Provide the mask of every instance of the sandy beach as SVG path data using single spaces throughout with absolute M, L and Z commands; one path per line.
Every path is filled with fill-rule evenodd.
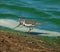
M 57 45 L 59 44 L 56 44 L 52 47 L 51 48 L 48 46 L 51 46 L 51 44 L 49 44 L 40 39 L 33 35 L 27 34 L 22 34 L 24 33 L 20 34 L 15 32 L 16 33 L 6 31 L 0 30 L 0 52 L 59 52 L 60 50 L 59 46 Z

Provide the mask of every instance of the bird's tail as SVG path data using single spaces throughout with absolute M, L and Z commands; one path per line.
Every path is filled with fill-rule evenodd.
M 35 24 L 43 24 L 43 22 L 38 22 Z

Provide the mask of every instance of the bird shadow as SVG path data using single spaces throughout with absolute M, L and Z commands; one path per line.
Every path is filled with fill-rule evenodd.
M 36 35 L 43 34 L 47 34 L 49 33 L 45 33 L 37 32 L 26 32 L 24 33 Z

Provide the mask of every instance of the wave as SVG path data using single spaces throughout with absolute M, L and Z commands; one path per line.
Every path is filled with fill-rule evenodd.
M 24 17 L 22 18 L 30 19 L 31 20 L 32 19 L 37 20 L 41 20 L 48 21 L 52 22 L 56 24 L 60 24 L 60 19 L 54 18 L 46 18 L 48 17 L 44 18 L 34 18 L 30 17 L 32 18 Z M 12 19 L 17 19 L 17 21 L 19 17 L 20 18 L 19 16 L 12 14 L 0 14 L 0 19 L 6 19 L 4 18 L 9 19 L 11 18 Z
M 51 15 L 46 13 L 42 11 L 39 11 L 34 8 L 28 7 L 17 6 L 5 4 L 0 4 L 0 7 L 6 7 L 12 9 L 20 10 L 21 12 L 21 10 L 27 12 L 32 13 L 38 15 L 42 17 L 45 16 L 43 17 L 51 16 Z
M 60 19 L 53 18 L 48 20 L 56 24 L 60 24 Z
M 2 26 L 12 28 L 15 26 L 16 26 L 17 22 L 15 20 L 7 19 L 0 19 L 0 26 Z
M 0 7 L 3 7 L 3 8 L 6 7 L 7 9 L 9 9 L 14 12 L 18 10 L 18 11 L 22 11 L 23 12 L 23 14 L 26 14 L 24 12 L 28 13 L 33 15 L 28 15 L 27 14 L 25 16 L 28 16 L 28 17 L 24 17 L 24 18 L 26 18 L 26 19 L 35 19 L 40 21 L 40 20 L 43 20 L 43 21 L 49 21 L 56 24 L 60 24 L 60 19 L 56 17 L 55 19 L 52 15 L 55 15 L 55 16 L 60 16 L 60 12 L 59 11 L 47 11 L 45 12 L 45 11 L 42 11 L 40 10 L 40 11 L 35 9 L 35 8 L 32 8 L 32 7 L 23 7 L 23 6 L 9 5 L 9 4 L 0 4 Z M 16 19 L 20 17 L 18 15 L 19 15 L 19 12 L 18 15 L 17 14 L 13 13 L 12 14 L 10 13 L 9 14 L 6 12 L 5 14 L 3 10 L 3 13 L 0 12 L 0 18 L 15 18 Z M 49 12 L 49 13 L 46 13 L 46 12 Z M 12 10 L 15 10 L 15 11 Z M 20 14 L 23 17 L 21 14 Z M 52 13 L 50 14 L 50 13 Z M 53 14 L 51 15 L 51 14 Z M 30 17 L 30 16 L 32 16 Z M 24 12 L 23 11 L 24 11 Z M 36 15 L 37 15 L 37 16 Z M 33 18 L 32 18 L 33 17 Z
M 0 17 L 11 17 L 9 16 L 15 17 L 19 17 L 17 15 L 11 14 L 0 14 Z
M 40 11 L 35 9 L 36 8 L 26 7 L 13 5 L 4 4 L 0 4 L 0 7 L 7 7 L 8 10 L 8 8 L 12 10 L 13 10 L 13 9 L 21 11 L 23 11 L 35 14 L 35 15 L 39 15 L 41 17 L 51 17 L 52 15 L 48 13 L 44 12 L 46 11 L 41 11 L 40 9 Z M 47 11 L 48 12 L 54 13 L 55 14 L 60 15 L 59 12 L 60 14 L 60 12 L 54 11 Z
M 23 26 L 21 26 L 15 29 L 13 28 L 19 23 L 17 21 L 10 19 L 0 19 L 0 26 L 8 27 L 9 28 L 20 31 L 27 32 L 28 30 L 29 29 Z M 40 34 L 38 35 L 45 36 L 54 36 L 52 37 L 56 36 L 60 36 L 60 33 L 51 31 L 43 30 L 35 29 L 35 28 L 30 32 L 42 33 L 44 34 Z M 4 28 L 3 27 L 3 29 L 4 29 Z

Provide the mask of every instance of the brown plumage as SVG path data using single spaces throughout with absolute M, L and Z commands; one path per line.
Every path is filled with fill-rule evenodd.
M 37 24 L 42 24 L 39 22 L 35 22 L 30 20 L 26 20 L 25 23 L 28 24 L 36 25 Z
M 30 24 L 34 25 L 38 24 L 42 24 L 44 22 L 37 22 L 30 20 L 26 20 L 22 18 L 21 18 L 18 20 L 22 23 L 25 22 L 26 24 Z

